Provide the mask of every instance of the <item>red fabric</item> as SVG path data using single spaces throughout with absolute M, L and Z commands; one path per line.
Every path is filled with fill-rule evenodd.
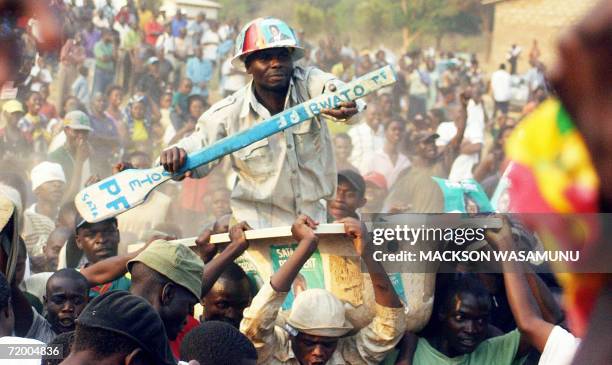
M 128 8 L 124 6 L 125 7 L 122 7 L 115 17 L 115 21 L 119 22 L 123 21 L 126 25 L 129 22 L 130 18 L 130 12 Z
M 54 105 L 48 102 L 45 102 L 41 107 L 39 112 L 45 116 L 49 120 L 55 118 L 58 116 L 57 111 Z
M 164 32 L 164 26 L 153 19 L 152 21 L 151 21 L 145 25 L 145 39 L 148 44 L 152 46 L 155 46 L 157 39 L 158 35 Z
M 183 340 L 187 333 L 200 324 L 195 318 L 189 315 L 187 318 L 187 322 L 186 324 L 179 333 L 176 339 L 172 341 L 170 341 L 170 345 L 172 352 L 176 359 L 180 359 L 180 346 Z
M 206 194 L 210 194 L 209 187 L 209 181 L 208 177 L 197 179 L 186 178 L 183 182 L 183 187 L 181 195 L 181 208 L 200 213 L 207 212 L 203 202 L 204 197 Z
M 509 189 L 510 201 L 509 212 L 522 213 L 552 213 L 554 210 L 541 194 L 537 180 L 532 169 L 528 166 L 515 162 L 508 176 L 511 181 Z

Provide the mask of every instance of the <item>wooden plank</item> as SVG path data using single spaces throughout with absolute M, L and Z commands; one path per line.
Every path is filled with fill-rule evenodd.
M 246 238 L 251 241 L 261 240 L 282 239 L 291 237 L 291 226 L 279 226 L 281 227 L 263 228 L 264 229 L 249 230 L 245 232 Z M 330 224 L 320 224 L 317 228 L 316 233 L 321 236 L 332 235 L 344 235 L 344 225 L 339 223 L 332 223 Z M 227 232 L 222 234 L 216 234 L 211 236 L 210 243 L 215 244 L 224 244 L 230 242 L 229 235 Z M 197 237 L 196 236 L 169 241 L 169 242 L 181 244 L 190 247 L 196 246 L 195 241 Z M 128 252 L 134 252 L 145 245 L 142 243 L 128 245 Z

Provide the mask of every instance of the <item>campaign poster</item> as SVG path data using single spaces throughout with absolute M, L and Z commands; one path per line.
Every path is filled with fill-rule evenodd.
M 282 306 L 282 310 L 290 309 L 296 296 L 306 289 L 319 288 L 325 289 L 325 284 L 323 267 L 323 263 L 320 252 L 316 250 L 304 265 L 293 283 L 291 289 Z M 288 259 L 292 255 L 298 244 L 292 244 L 290 245 L 274 245 L 270 246 L 270 255 L 272 262 L 273 271 L 276 272 Z
M 492 212 L 493 208 L 486 194 L 483 189 L 477 181 L 473 179 L 466 179 L 458 182 L 434 177 L 432 177 L 436 182 L 442 191 L 444 198 L 444 213 L 485 213 Z
M 284 23 L 272 18 L 267 18 L 262 21 L 260 26 L 267 44 L 285 41 L 292 42 L 295 37 L 292 30 Z

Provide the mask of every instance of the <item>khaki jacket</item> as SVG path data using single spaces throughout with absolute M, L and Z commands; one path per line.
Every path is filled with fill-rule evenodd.
M 234 218 L 238 221 L 246 221 L 254 228 L 272 227 L 292 224 L 298 214 L 304 213 L 321 222 L 326 222 L 326 207 L 324 201 L 334 197 L 337 183 L 336 169 L 331 138 L 325 122 L 317 117 L 254 143 L 230 155 L 232 166 L 237 175 L 231 198 L 231 206 Z M 194 133 L 178 142 L 177 146 L 183 148 L 190 154 L 225 137 L 247 129 L 271 116 L 268 110 L 258 102 L 252 91 L 252 81 L 238 91 L 215 104 L 199 119 Z M 319 95 L 332 83 L 340 84 L 334 76 L 315 68 L 304 69 L 295 65 L 285 104 L 285 110 Z M 193 170 L 194 177 L 202 177 L 208 174 L 219 160 Z

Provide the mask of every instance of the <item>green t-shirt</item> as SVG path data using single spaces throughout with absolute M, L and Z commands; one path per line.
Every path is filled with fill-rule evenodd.
M 48 154 L 48 159 L 52 162 L 59 163 L 62 167 L 66 179 L 68 184 L 69 184 L 72 177 L 74 166 L 74 160 L 70 153 L 65 145 Z
M 416 350 L 413 359 L 413 364 L 418 365 L 486 365 L 493 364 L 497 365 L 512 364 L 523 364 L 524 358 L 519 359 L 515 361 L 515 357 L 519 346 L 521 335 L 518 328 L 504 335 L 491 338 L 484 341 L 471 353 L 456 357 L 450 358 L 436 350 L 425 338 L 419 338 Z
M 129 291 L 131 285 L 131 281 L 127 276 L 123 276 L 113 281 L 100 285 L 91 288 L 89 292 L 89 297 L 94 298 L 105 293 L 110 291 L 121 290 Z
M 188 101 L 189 95 L 178 92 L 174 92 L 172 102 L 172 106 L 174 106 L 178 105 L 183 113 L 188 113 Z
M 95 64 L 97 68 L 102 69 L 106 71 L 113 71 L 113 61 L 103 61 L 101 57 L 108 56 L 113 56 L 113 47 L 112 43 L 108 44 L 101 40 L 95 44 L 94 48 Z

